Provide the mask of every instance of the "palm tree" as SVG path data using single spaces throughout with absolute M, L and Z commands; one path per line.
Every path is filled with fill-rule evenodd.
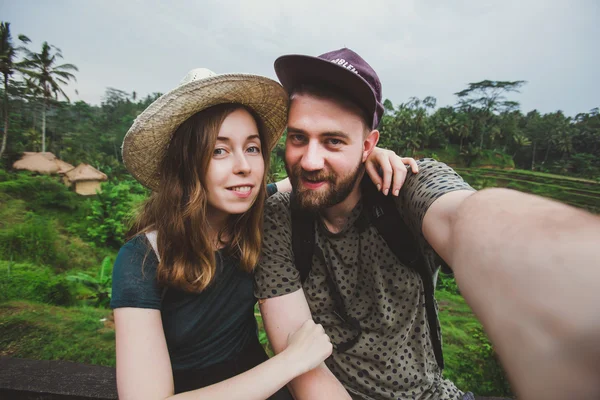
M 29 78 L 30 86 L 34 93 L 37 89 L 40 95 L 43 99 L 42 116 L 42 152 L 45 152 L 46 116 L 47 107 L 52 99 L 58 100 L 59 95 L 70 101 L 68 97 L 59 84 L 67 85 L 71 79 L 76 81 L 76 77 L 69 71 L 78 71 L 78 68 L 72 64 L 66 64 L 56 65 L 59 58 L 63 58 L 61 50 L 56 47 L 44 42 L 40 53 L 34 53 L 27 50 L 28 59 L 25 63 L 27 69 L 23 71 Z
M 10 23 L 6 22 L 0 22 L 0 72 L 3 76 L 4 88 L 4 107 L 3 111 L 4 115 L 4 128 L 1 147 L 0 148 L 0 159 L 3 155 L 6 148 L 9 123 L 9 103 L 8 95 L 10 79 L 11 75 L 16 71 L 20 69 L 20 63 L 15 62 L 15 59 L 19 51 L 23 50 L 22 46 L 16 47 L 13 45 L 10 30 Z M 24 43 L 30 42 L 29 38 L 23 35 L 19 35 L 19 40 Z
M 517 154 L 522 148 L 527 147 L 531 145 L 531 140 L 525 136 L 525 135 L 520 132 L 516 132 L 512 137 L 513 141 L 514 141 L 515 149 L 514 153 L 512 157 L 515 158 Z

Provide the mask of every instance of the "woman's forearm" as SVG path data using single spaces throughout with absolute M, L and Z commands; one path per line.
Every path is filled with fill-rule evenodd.
M 196 400 L 201 399 L 222 400 L 234 400 L 238 399 L 243 400 L 263 400 L 269 397 L 276 392 L 299 374 L 292 362 L 288 360 L 284 352 L 274 357 L 241 374 L 215 384 L 195 390 L 175 395 L 168 398 L 170 400 Z

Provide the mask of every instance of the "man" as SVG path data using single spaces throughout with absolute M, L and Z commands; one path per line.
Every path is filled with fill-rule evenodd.
M 323 325 L 334 345 L 334 353 L 324 364 L 289 383 L 296 399 L 333 399 L 340 398 L 373 399 L 472 399 L 442 377 L 442 360 L 437 318 L 434 310 L 428 310 L 427 287 L 432 285 L 441 263 L 452 267 L 464 296 L 486 328 L 499 353 L 518 394 L 526 398 L 593 398 L 600 390 L 594 378 L 600 354 L 593 339 L 600 331 L 600 312 L 589 304 L 598 303 L 597 282 L 600 278 L 600 268 L 591 269 L 593 241 L 600 242 L 598 218 L 552 201 L 497 188 L 476 193 L 450 167 L 431 159 L 420 162 L 418 175 L 409 174 L 394 203 L 403 221 L 397 234 L 412 238 L 419 252 L 418 269 L 401 262 L 378 231 L 364 207 L 363 164 L 380 137 L 376 128 L 382 115 L 381 85 L 376 73 L 360 56 L 347 48 L 313 57 L 294 55 L 280 57 L 275 63 L 277 75 L 291 97 L 285 159 L 294 195 L 278 194 L 269 199 L 265 213 L 264 253 L 256 273 L 256 289 L 269 338 L 277 354 L 286 347 L 288 335 L 310 318 Z M 302 256 L 293 253 L 291 208 L 313 212 L 315 245 L 309 275 L 302 283 L 296 262 Z M 554 286 L 543 281 L 545 275 L 564 291 L 554 298 Z M 565 266 L 585 265 L 586 273 Z M 575 344 L 583 345 L 583 354 Z M 427 276 L 416 271 L 429 271 Z

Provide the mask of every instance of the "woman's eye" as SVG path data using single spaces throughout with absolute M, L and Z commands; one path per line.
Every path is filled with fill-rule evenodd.
M 302 143 L 304 141 L 304 137 L 301 135 L 292 135 L 291 137 L 292 141 L 298 143 Z
M 212 154 L 216 156 L 225 154 L 225 149 L 221 148 L 216 148 Z
M 260 153 L 261 151 L 259 147 L 257 146 L 253 146 L 249 147 L 247 151 L 251 153 Z

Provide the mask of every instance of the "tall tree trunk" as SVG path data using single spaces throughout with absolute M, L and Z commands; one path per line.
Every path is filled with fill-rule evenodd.
M 8 96 L 7 90 L 8 82 L 8 75 L 4 75 L 4 128 L 2 142 L 0 149 L 0 158 L 2 158 L 6 148 L 8 131 L 9 123 L 9 119 Z
M 543 164 L 545 164 L 547 160 L 551 146 L 549 142 L 547 145 L 545 156 L 544 159 Z
M 42 152 L 46 151 L 45 141 L 46 137 L 46 110 L 47 102 L 45 98 L 44 101 L 42 113 Z
M 113 148 L 115 157 L 118 162 L 119 160 L 117 145 L 114 141 L 113 139 Z
M 536 143 L 534 140 L 533 144 L 532 157 L 531 170 L 534 171 L 535 169 L 535 161 L 536 147 Z

